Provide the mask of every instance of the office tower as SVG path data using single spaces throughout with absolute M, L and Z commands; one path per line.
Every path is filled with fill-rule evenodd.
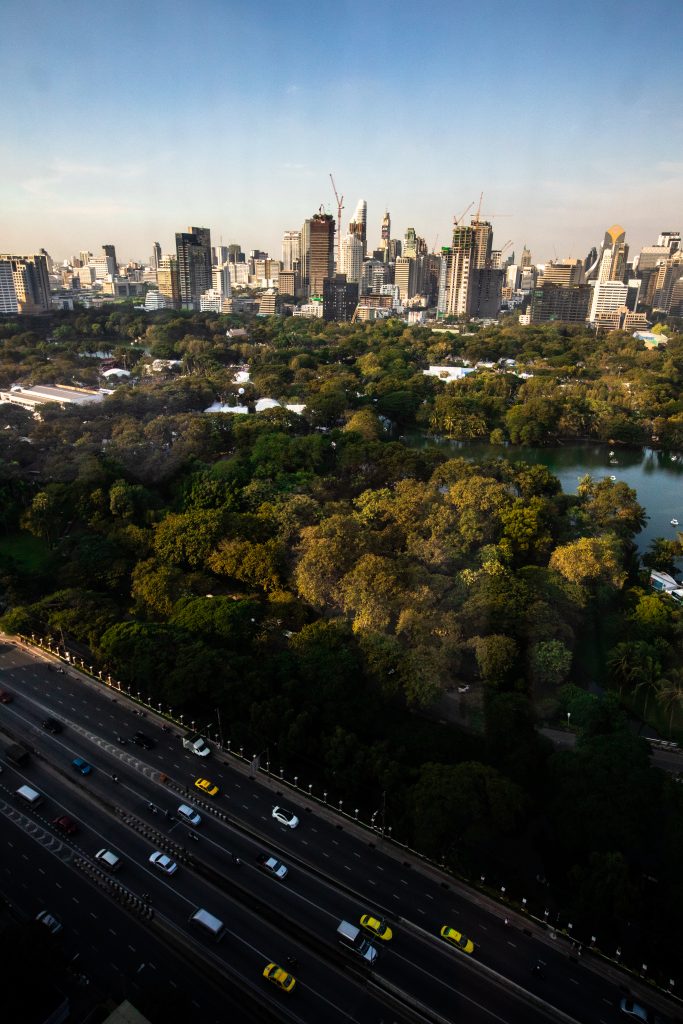
M 334 276 L 334 242 L 335 222 L 332 216 L 323 212 L 321 208 L 310 220 L 310 240 L 308 274 L 308 296 L 323 296 L 323 281 Z
M 371 294 L 379 294 L 381 287 L 385 284 L 389 282 L 390 274 L 390 269 L 383 261 L 374 258 L 364 261 L 361 273 L 360 290 L 362 295 Z
M 93 255 L 90 251 L 82 250 L 79 254 L 79 258 L 80 266 L 85 266 L 89 263 L 93 256 Z
M 211 288 L 212 275 L 210 228 L 190 227 L 186 233 L 176 233 L 176 250 L 181 308 L 199 310 L 199 301 L 202 294 Z
M 154 271 L 158 270 L 159 265 L 161 261 L 162 255 L 161 247 L 159 241 L 153 243 L 153 247 L 150 262 L 150 266 Z
M 588 318 L 590 322 L 594 322 L 599 316 L 612 313 L 621 307 L 626 305 L 628 294 L 628 285 L 621 280 L 604 280 L 597 282 L 593 288 L 593 292 L 590 311 Z
M 669 258 L 663 261 L 657 266 L 651 302 L 652 308 L 668 313 L 671 307 L 671 302 L 674 288 L 683 274 L 683 254 L 677 251 Z
M 38 255 L 45 257 L 48 274 L 53 274 L 54 270 L 54 262 L 45 248 L 40 248 Z
M 228 298 L 232 296 L 229 264 L 227 260 L 221 265 L 214 266 L 212 270 L 212 285 L 213 291 L 219 293 L 222 298 Z
M 392 263 L 399 257 L 402 255 L 402 244 L 400 239 L 389 239 L 388 247 L 385 251 L 387 260 Z
M 472 317 L 482 319 L 495 319 L 500 311 L 502 300 L 502 290 L 504 275 L 503 269 L 490 266 L 471 271 L 470 284 L 467 300 L 468 314 Z
M 359 284 L 361 279 L 363 263 L 363 247 L 361 239 L 356 235 L 350 233 L 343 238 L 341 244 L 341 260 L 340 273 L 345 274 L 348 282 Z
M 50 287 L 46 256 L 41 254 L 25 255 L 0 254 L 0 263 L 8 264 L 3 273 L 3 294 L 9 295 L 9 287 L 7 282 L 11 274 L 16 307 L 7 311 L 22 315 L 40 313 L 49 311 L 51 307 Z
M 552 283 L 564 286 L 570 286 L 584 283 L 584 265 L 582 259 L 567 259 L 560 261 L 552 261 L 546 265 L 542 281 L 545 283 Z
M 295 263 L 300 261 L 301 247 L 301 231 L 295 230 L 288 230 L 284 232 L 282 244 L 282 254 L 283 270 L 290 271 L 294 270 Z
M 567 287 L 551 283 L 542 283 L 532 291 L 530 323 L 542 323 L 554 321 L 569 323 L 585 323 L 590 305 L 592 289 L 589 284 L 580 284 Z
M 15 314 L 19 312 L 17 297 L 14 286 L 12 266 L 10 260 L 6 259 L 0 259 L 0 314 Z
M 415 230 L 413 227 L 408 227 L 405 233 L 404 242 L 402 251 L 402 255 L 406 257 L 413 257 L 417 256 L 417 238 Z
M 388 247 L 391 236 L 391 220 L 389 212 L 386 210 L 382 221 L 381 232 L 381 248 L 387 249 Z
M 681 233 L 678 231 L 665 231 L 660 234 L 657 243 L 658 246 L 666 246 L 669 250 L 669 254 L 672 255 L 681 249 Z
M 237 243 L 232 243 L 228 245 L 228 260 L 232 263 L 245 263 L 246 259 L 245 255 L 242 251 L 241 246 Z
M 279 275 L 278 288 L 280 295 L 295 298 L 299 290 L 298 273 L 294 270 L 281 270 Z
M 584 269 L 586 273 L 597 263 L 598 257 L 598 253 L 597 249 L 594 245 L 589 251 L 584 261 Z
M 362 244 L 363 260 L 367 254 L 367 202 L 361 198 L 358 203 L 352 219 L 349 225 L 349 233 L 360 239 Z
M 178 273 L 178 261 L 176 256 L 172 255 L 168 255 L 160 257 L 157 269 L 157 283 L 159 292 L 163 295 L 171 302 L 174 307 L 178 307 L 180 303 L 180 293 Z
M 114 244 L 104 244 L 102 247 L 106 269 L 106 273 L 113 277 L 117 276 L 118 270 L 115 248 Z
M 338 274 L 334 276 L 326 278 L 323 283 L 323 318 L 328 321 L 351 321 L 358 302 L 358 284 L 347 282 L 345 274 Z
M 531 267 L 531 254 L 525 243 L 522 253 L 519 264 L 520 270 L 524 270 L 526 268 Z M 597 257 L 597 251 L 596 254 Z
M 400 256 L 396 259 L 395 268 L 394 283 L 399 287 L 399 295 L 401 304 L 405 305 L 417 293 L 416 282 L 416 259 L 411 256 Z
M 218 246 L 212 246 L 212 265 L 221 267 L 222 266 L 229 261 L 229 246 L 220 245 Z
M 628 247 L 625 241 L 625 231 L 621 226 L 615 224 L 606 231 L 598 259 L 586 270 L 586 279 L 591 280 L 595 279 L 600 283 L 607 281 L 623 281 L 626 275 L 628 252 Z
M 441 257 L 436 254 L 426 253 L 419 258 L 421 263 L 421 271 L 419 277 L 418 285 L 419 291 L 427 297 L 428 306 L 432 307 L 436 306 L 438 300 L 440 265 L 441 267 Z
M 310 253 L 311 218 L 305 220 L 302 226 L 300 234 L 300 269 L 301 287 L 304 295 L 308 296 L 309 292 L 309 275 Z

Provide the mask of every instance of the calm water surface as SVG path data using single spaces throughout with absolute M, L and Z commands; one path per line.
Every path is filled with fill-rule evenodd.
M 610 448 L 602 444 L 570 445 L 547 448 L 493 446 L 481 443 L 458 442 L 443 438 L 429 438 L 410 436 L 404 440 L 415 447 L 430 444 L 451 449 L 454 456 L 458 455 L 475 460 L 503 457 L 509 460 L 546 465 L 560 481 L 565 493 L 576 493 L 579 479 L 588 473 L 595 479 L 612 476 L 636 490 L 639 502 L 645 507 L 649 518 L 645 528 L 635 539 L 640 551 L 644 551 L 655 537 L 675 538 L 678 529 L 670 524 L 671 518 L 677 518 L 683 531 L 683 454 L 662 452 L 647 448 Z

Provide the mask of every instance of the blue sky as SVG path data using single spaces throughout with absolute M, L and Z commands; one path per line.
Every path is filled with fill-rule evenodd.
M 0 10 L 0 62 L 6 89 L 0 145 L 0 251 L 32 251 L 44 245 L 57 259 L 113 241 L 120 258 L 147 258 L 154 240 L 170 251 L 176 231 L 193 225 L 210 226 L 215 243 L 239 241 L 244 249 L 265 248 L 278 257 L 283 230 L 297 227 L 323 203 L 337 213 L 328 176 L 331 170 L 345 199 L 344 227 L 361 196 L 368 201 L 369 242 L 377 241 L 384 208 L 390 209 L 395 238 L 411 225 L 431 243 L 448 244 L 452 219 L 484 191 L 483 213 L 507 215 L 494 219 L 494 245 L 511 239 L 518 253 L 526 240 L 536 260 L 584 254 L 614 221 L 622 224 L 633 247 L 652 243 L 660 230 L 683 228 L 683 70 L 680 53 L 683 24 L 682 0 L 598 0 L 498 2 L 371 0 L 235 3 L 230 0 L 122 2 L 104 7 L 80 0 L 3 0 Z

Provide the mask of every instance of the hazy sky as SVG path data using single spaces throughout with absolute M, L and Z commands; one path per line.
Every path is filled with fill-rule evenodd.
M 4 87 L 0 156 L 0 251 L 30 252 L 44 245 L 56 259 L 112 241 L 120 258 L 148 258 L 154 239 L 168 252 L 174 245 L 174 232 L 190 225 L 210 226 L 213 243 L 239 241 L 244 249 L 265 248 L 279 258 L 283 230 L 297 227 L 323 203 L 337 215 L 328 172 L 345 198 L 344 229 L 360 196 L 368 200 L 368 242 L 377 244 L 384 207 L 390 209 L 394 238 L 412 225 L 429 243 L 448 244 L 453 217 L 484 192 L 483 213 L 494 214 L 494 246 L 512 239 L 518 255 L 526 240 L 536 261 L 585 253 L 614 221 L 624 225 L 630 245 L 652 244 L 660 230 L 683 228 L 683 0 L 520 0 L 428 0 L 300 1 L 150 0 L 103 5 L 81 0 L 3 0 L 0 4 L 0 62 Z

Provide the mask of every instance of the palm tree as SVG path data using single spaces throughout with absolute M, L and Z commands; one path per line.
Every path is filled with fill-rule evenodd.
M 672 669 L 669 673 L 669 678 L 663 678 L 658 681 L 656 686 L 657 700 L 669 713 L 669 736 L 672 736 L 673 718 L 677 709 L 683 710 L 683 677 L 679 671 Z

